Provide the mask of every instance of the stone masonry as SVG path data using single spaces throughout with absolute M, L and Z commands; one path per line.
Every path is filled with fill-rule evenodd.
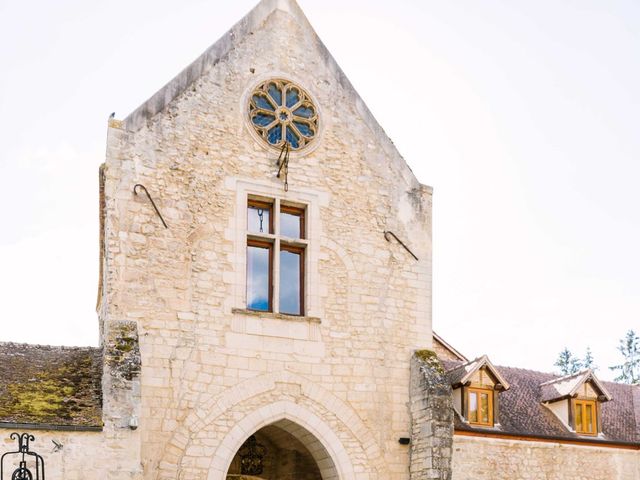
M 452 478 L 451 466 L 453 435 L 453 417 L 454 413 L 452 400 L 451 387 L 446 380 L 443 369 L 435 353 L 428 350 L 420 350 L 411 358 L 411 420 L 412 424 L 411 437 L 410 479 L 448 480 Z
M 124 321 L 137 324 L 141 353 L 139 430 L 143 479 L 223 479 L 238 447 L 268 419 L 292 421 L 318 440 L 323 448 L 311 449 L 325 479 L 408 479 L 410 449 L 397 440 L 410 435 L 409 396 L 409 361 L 414 350 L 431 346 L 431 189 L 418 182 L 292 0 L 265 0 L 201 57 L 148 102 L 123 121 L 110 121 L 104 179 L 104 236 L 103 293 L 100 303 L 102 332 L 110 332 Z M 246 207 L 248 195 L 306 205 L 308 229 L 306 315 L 301 317 L 246 311 Z M 247 95 L 266 78 L 291 78 L 314 97 L 320 113 L 321 132 L 310 151 L 291 154 L 287 192 L 276 175 L 278 153 L 253 136 L 247 121 Z M 165 229 L 146 196 L 132 194 L 135 183 L 145 185 L 169 226 Z M 408 244 L 419 260 L 415 260 L 398 242 L 385 240 L 384 230 L 391 230 Z M 122 411 L 114 404 L 105 413 Z
M 636 480 L 640 479 L 640 455 L 637 448 L 628 449 L 573 445 L 561 443 L 489 438 L 455 435 L 453 457 L 453 480 L 484 480 L 507 479 L 532 480 Z

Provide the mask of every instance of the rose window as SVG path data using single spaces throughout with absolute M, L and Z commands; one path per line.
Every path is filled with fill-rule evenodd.
M 308 93 L 289 81 L 281 79 L 267 81 L 259 85 L 252 94 L 249 103 L 249 118 L 257 133 L 270 145 L 280 148 L 286 141 L 292 150 L 300 150 L 309 144 L 316 136 L 318 129 L 318 118 L 316 109 Z

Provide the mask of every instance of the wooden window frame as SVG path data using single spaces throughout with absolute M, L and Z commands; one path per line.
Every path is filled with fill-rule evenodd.
M 489 388 L 467 387 L 465 393 L 467 420 L 471 425 L 487 426 L 494 427 L 494 390 Z M 487 393 L 489 414 L 488 423 L 480 421 L 480 393 Z M 477 404 L 478 410 L 478 421 L 470 421 L 470 412 L 469 407 L 471 403 L 470 398 L 471 393 L 476 393 L 478 400 Z
M 268 310 L 250 309 L 248 302 L 248 261 L 245 273 L 245 303 L 247 310 L 258 312 L 279 313 L 284 315 L 305 317 L 306 311 L 306 257 L 309 246 L 307 241 L 306 214 L 307 207 L 280 203 L 280 200 L 261 196 L 257 198 L 248 195 L 245 214 L 247 220 L 245 258 L 248 258 L 248 247 L 269 248 L 269 287 Z M 300 314 L 280 312 L 280 298 L 274 298 L 280 295 L 280 279 L 281 275 L 280 262 L 280 251 L 287 251 L 300 255 L 300 276 L 299 280 L 300 300 Z M 268 232 L 257 232 L 249 231 L 248 217 L 250 208 L 260 208 L 269 211 Z M 281 218 L 282 213 L 292 214 L 300 217 L 300 233 L 299 238 L 284 237 L 280 232 Z
M 306 239 L 306 229 L 305 212 L 305 208 L 292 206 L 288 205 L 284 205 L 280 204 L 280 213 L 284 213 L 299 216 L 300 220 L 300 234 L 299 239 Z M 289 236 L 284 238 L 290 238 Z
M 300 313 L 296 314 L 290 313 L 284 313 L 282 314 L 297 316 L 304 316 L 305 310 L 304 300 L 305 296 L 305 250 L 307 250 L 303 247 L 295 246 L 285 243 L 281 243 L 279 253 L 282 251 L 286 251 L 300 255 L 300 265 L 299 269 L 300 276 L 299 280 L 300 290 L 299 294 L 300 296 L 299 303 L 300 301 Z M 281 283 L 280 286 L 281 289 Z
M 269 217 L 268 232 L 249 232 L 250 234 L 254 234 L 258 235 L 263 234 L 274 234 L 274 204 L 267 201 L 256 200 L 249 198 L 247 202 L 247 208 L 245 213 L 248 217 L 248 209 L 253 208 L 261 209 L 269 211 Z
M 597 400 L 589 399 L 573 399 L 571 403 L 572 408 L 574 428 L 575 432 L 581 435 L 597 436 L 599 423 L 598 422 L 599 415 L 598 414 L 598 404 Z M 591 404 L 592 410 L 592 423 L 593 431 L 586 431 L 584 428 L 579 430 L 578 425 L 576 421 L 577 417 L 577 409 L 581 408 L 582 427 L 586 426 L 586 406 Z
M 248 310 L 259 312 L 273 312 L 273 263 L 274 245 L 273 243 L 261 240 L 256 240 L 248 237 L 246 247 L 248 253 L 248 247 L 267 248 L 269 252 L 268 279 L 268 309 L 266 310 L 253 309 L 248 306 L 248 297 L 246 306 Z M 248 296 L 248 279 L 249 271 L 248 273 L 249 264 L 247 260 L 246 273 L 245 278 L 247 279 L 246 284 L 247 298 Z

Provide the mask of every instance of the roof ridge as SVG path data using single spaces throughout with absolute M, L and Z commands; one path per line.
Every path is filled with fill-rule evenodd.
M 548 375 L 553 375 L 558 377 L 550 380 L 548 380 L 538 385 L 541 386 L 548 385 L 554 383 L 559 380 L 567 379 L 571 376 L 586 372 L 586 370 L 578 373 L 565 376 L 561 377 L 557 374 L 552 372 L 546 372 L 527 368 L 507 366 L 501 365 L 494 365 L 498 369 L 503 369 L 516 370 L 526 372 Z M 618 386 L 626 388 L 627 387 L 636 387 L 640 390 L 640 385 L 627 384 L 610 380 L 603 380 L 596 377 L 600 383 Z M 595 372 L 593 369 L 592 372 L 595 376 Z
M 496 368 L 501 368 L 515 370 L 523 371 L 541 374 L 548 375 L 553 375 L 557 376 L 557 374 L 552 372 L 546 372 L 538 370 L 534 370 L 529 368 L 517 367 L 501 365 L 496 365 Z
M 495 365 L 496 368 L 500 368 L 514 370 L 530 372 L 539 374 L 548 375 L 552 375 L 556 377 L 555 379 L 545 381 L 544 383 L 547 383 L 562 378 L 557 373 L 539 370 L 536 370 L 529 368 L 518 367 L 501 365 Z
M 550 380 L 544 382 L 539 385 L 541 386 L 546 385 L 554 383 L 561 381 L 568 380 L 575 377 L 583 376 L 589 373 L 593 373 L 592 369 L 587 369 L 589 370 L 586 370 L 567 375 Z

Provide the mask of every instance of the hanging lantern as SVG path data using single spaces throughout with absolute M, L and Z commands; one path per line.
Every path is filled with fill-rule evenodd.
M 241 461 L 241 475 L 259 475 L 263 473 L 263 460 L 266 454 L 266 448 L 261 444 L 257 440 L 252 434 L 239 450 L 239 454 Z

